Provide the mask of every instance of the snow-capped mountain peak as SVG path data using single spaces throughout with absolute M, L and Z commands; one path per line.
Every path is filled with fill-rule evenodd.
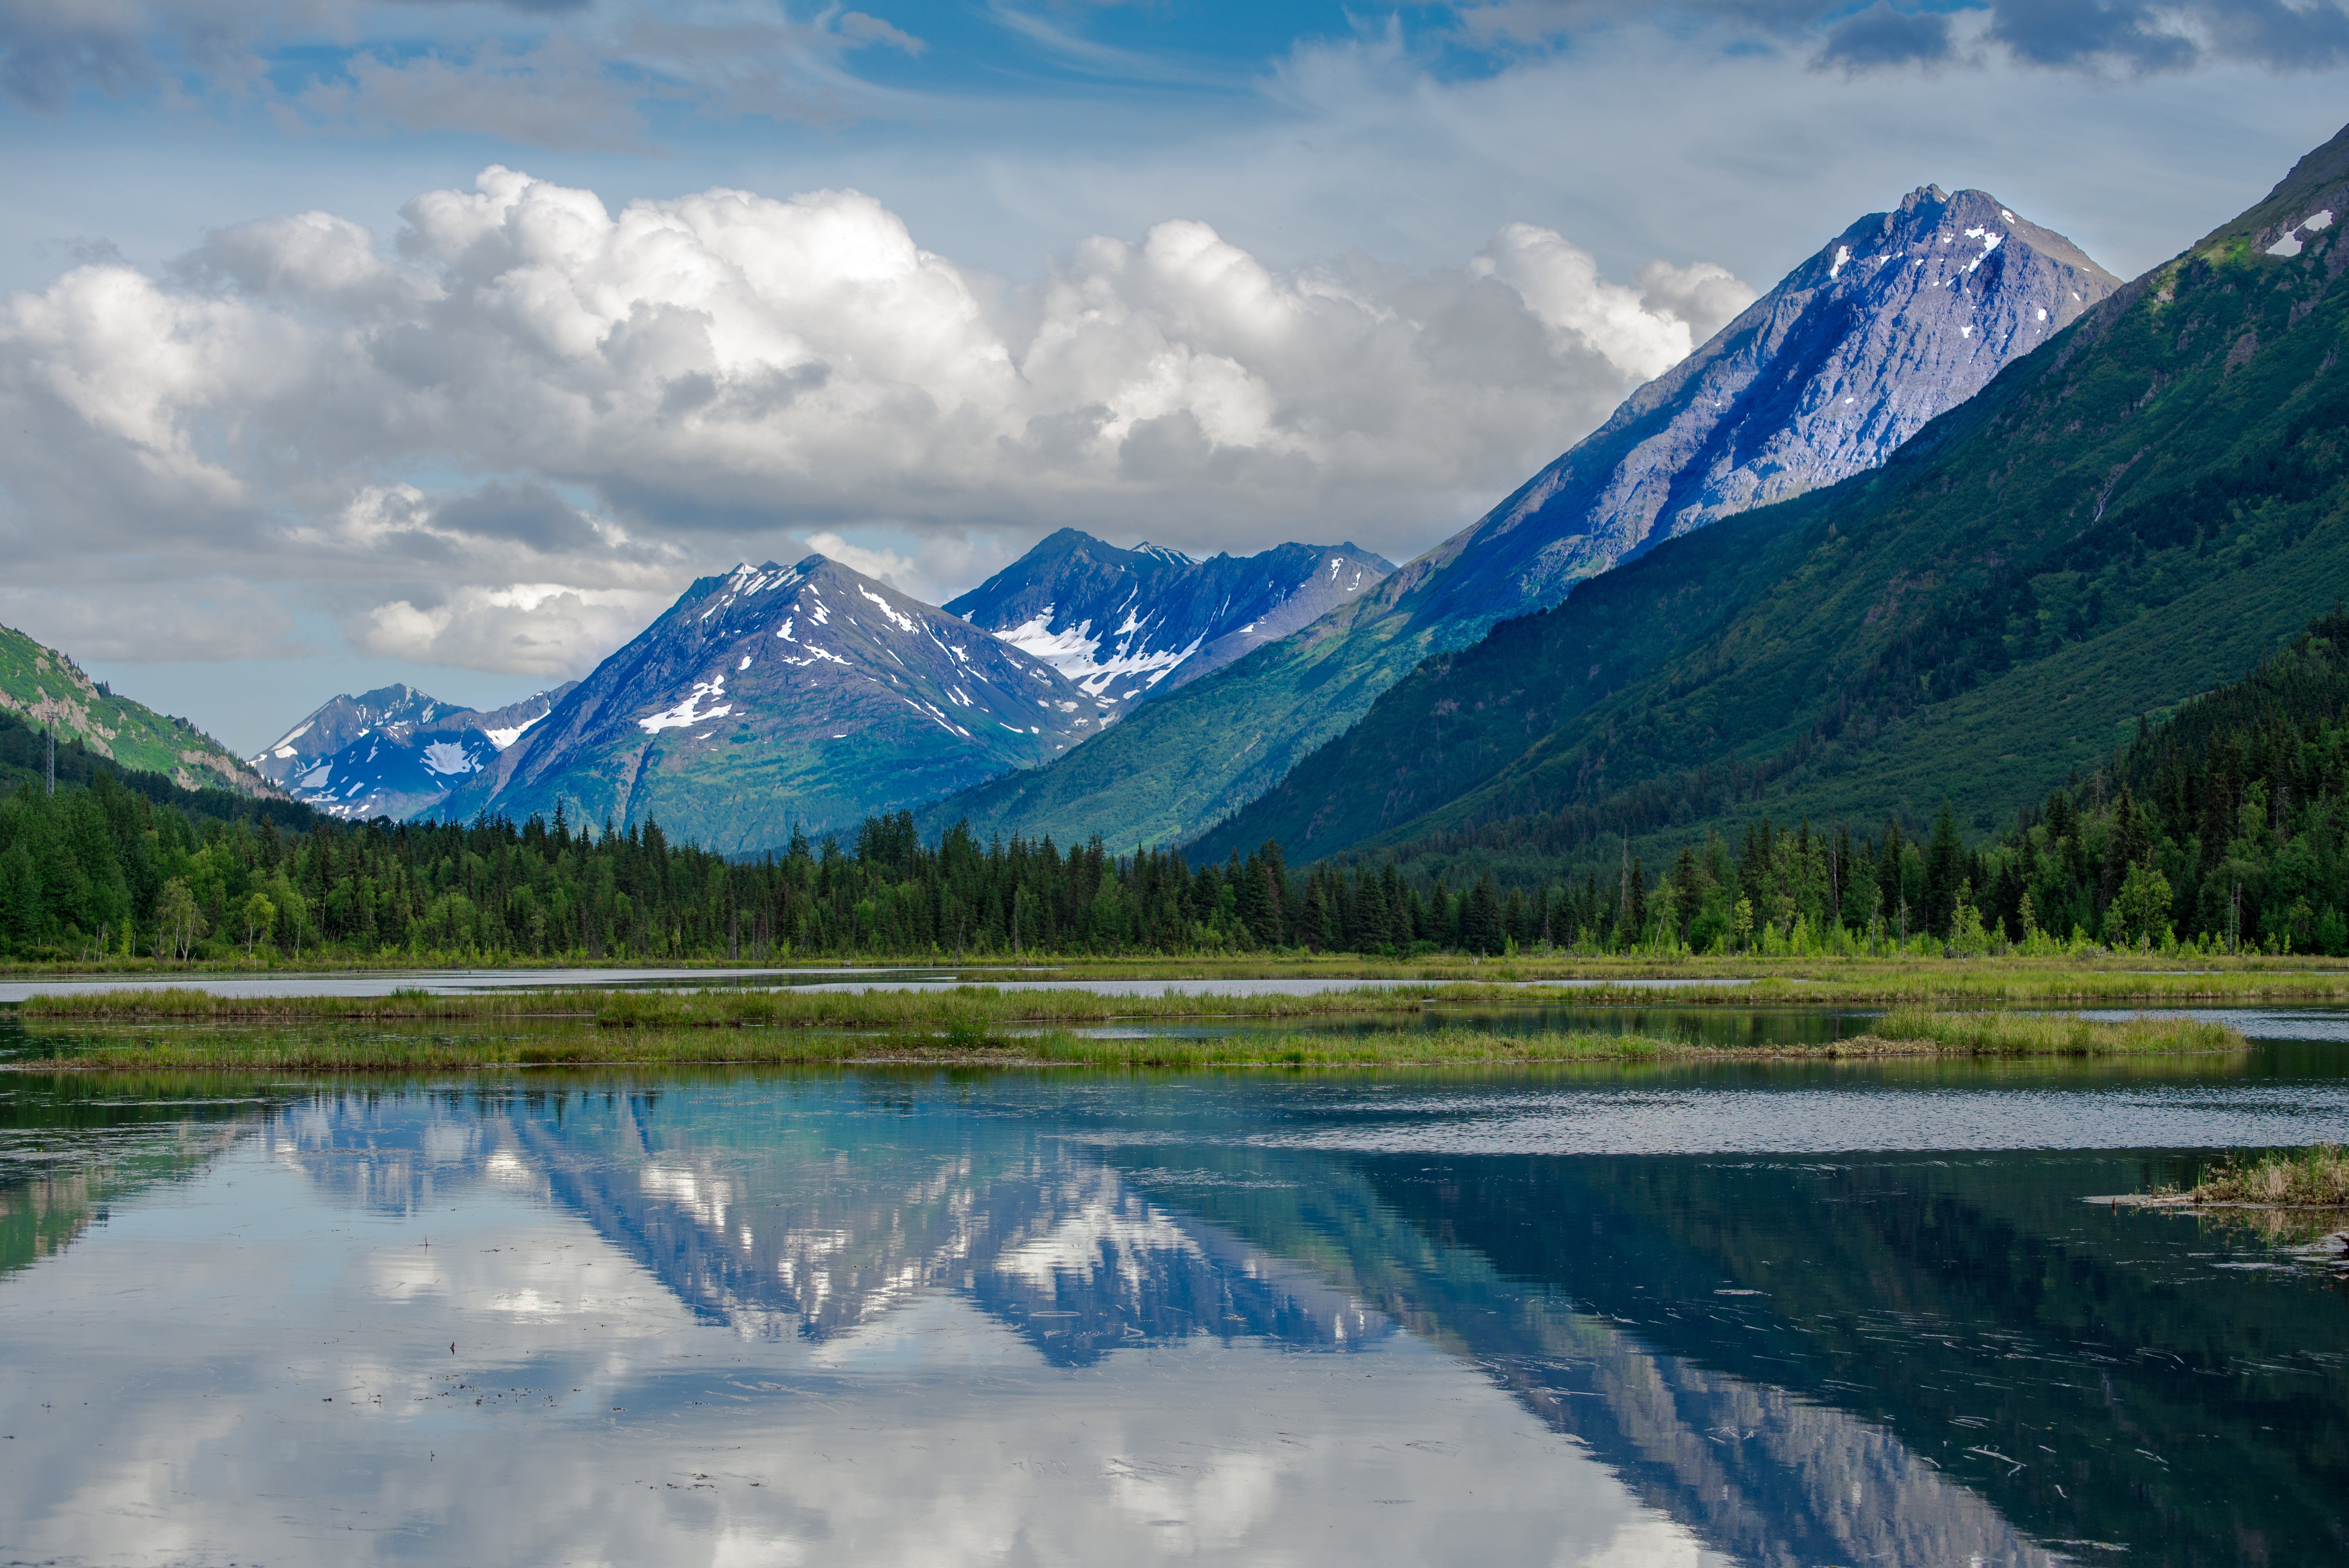
M 656 817 L 668 832 L 733 851 L 780 845 L 794 828 L 852 828 L 867 814 L 911 806 L 1011 769 L 1045 762 L 1100 728 L 1106 716 L 1045 662 L 819 554 L 791 565 L 744 563 L 693 584 L 659 620 L 602 665 L 541 724 L 451 796 L 444 810 L 460 817 L 485 809 L 521 818 L 566 805 L 575 820 L 628 824 Z
M 338 695 L 295 726 L 252 761 L 263 778 L 321 811 L 348 820 L 410 816 L 438 804 L 460 779 L 473 774 L 545 717 L 569 684 L 494 710 L 470 709 L 443 702 L 402 683 L 355 696 Z
M 1285 544 L 1249 558 L 1218 555 L 1202 562 L 1174 549 L 1145 543 L 1125 551 L 1072 529 L 1061 529 L 978 588 L 949 603 L 947 609 L 1059 671 L 1112 718 L 1158 691 L 1180 686 L 1311 621 L 1381 582 L 1394 569 L 1383 559 L 1352 545 Z

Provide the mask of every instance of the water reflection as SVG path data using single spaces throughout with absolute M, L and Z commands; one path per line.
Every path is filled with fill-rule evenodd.
M 1489 1121 L 1555 1089 L 1503 1079 L 1396 1092 L 1361 1080 L 718 1073 L 129 1104 L 9 1099 L 17 1143 L 64 1147 L 78 1199 L 22 1161 L 0 1191 L 0 1343 L 26 1376 L 0 1393 L 0 1449 L 35 1445 L 0 1470 L 0 1545 L 20 1554 L 160 1562 L 202 1555 L 609 1562 L 1178 1555 L 1264 1560 L 2011 1563 L 2315 1559 L 2342 1552 L 2349 1448 L 2349 1315 L 2322 1281 L 2223 1265 L 2270 1262 L 2267 1249 L 2167 1216 L 2086 1209 L 2078 1194 L 2137 1185 L 2145 1158 L 2090 1154 L 1788 1160 L 1490 1155 L 1363 1136 L 1395 1122 Z

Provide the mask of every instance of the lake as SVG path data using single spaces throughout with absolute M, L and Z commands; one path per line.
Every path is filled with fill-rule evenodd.
M 1492 1072 L 760 1070 L 510 1074 L 326 1082 L 0 1079 L 0 1559 L 93 1563 L 1111 1562 L 1899 1564 L 2309 1563 L 2349 1556 L 2349 1300 L 2340 1275 L 2246 1227 L 2080 1201 L 2191 1177 L 2214 1147 L 2349 1139 L 2340 1014 L 2283 1012 L 2251 1056 L 2095 1064 L 1778 1062 Z

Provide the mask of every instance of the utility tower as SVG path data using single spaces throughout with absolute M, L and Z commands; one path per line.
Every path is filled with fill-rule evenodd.
M 56 760 L 56 744 L 53 721 L 47 728 L 46 783 L 47 795 L 54 798 L 56 782 L 55 768 Z

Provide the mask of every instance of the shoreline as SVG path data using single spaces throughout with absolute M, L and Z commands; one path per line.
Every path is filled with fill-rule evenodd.
M 2010 958 L 1944 960 L 1496 960 L 1482 966 L 1319 960 L 1146 965 L 1112 961 L 983 966 L 909 964 L 845 967 L 628 967 L 623 985 L 546 968 L 133 971 L 0 975 L 0 987 L 61 986 L 0 1004 L 0 1017 L 302 1016 L 511 1016 L 553 998 L 698 997 L 714 1008 L 725 998 L 840 995 L 1090 995 L 1139 1002 L 1149 995 L 1133 987 L 1247 983 L 1325 986 L 1318 995 L 1492 1002 L 1527 1005 L 1727 1008 L 1938 1006 L 2228 1006 L 2276 1003 L 2349 1005 L 2349 969 L 2279 957 L 2198 962 L 2191 970 L 2158 970 L 2158 954 L 2093 963 Z M 356 984 L 375 976 L 378 989 L 369 996 L 306 994 L 344 975 Z M 384 990 L 386 979 L 409 974 L 419 983 Z M 461 988 L 466 975 L 485 977 L 481 989 Z M 292 993 L 249 995 L 276 984 Z

